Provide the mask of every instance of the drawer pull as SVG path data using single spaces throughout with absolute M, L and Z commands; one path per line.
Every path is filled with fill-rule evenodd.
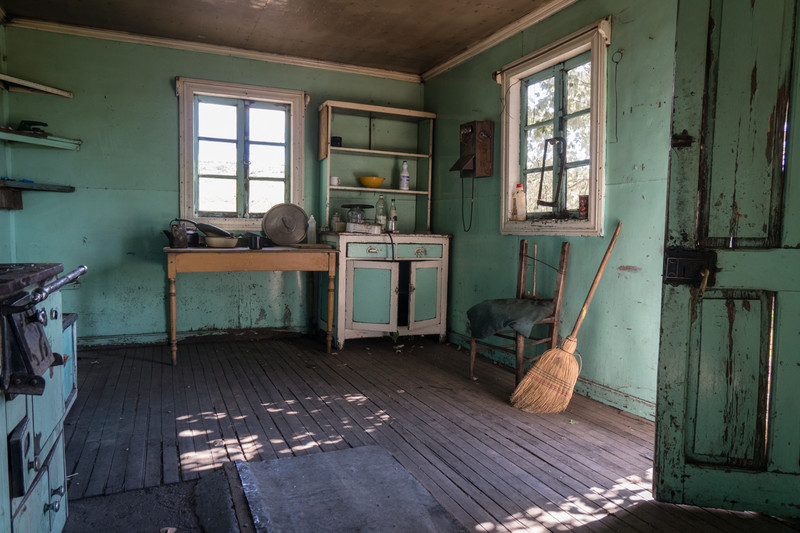
M 427 256 L 427 249 L 423 247 L 417 247 L 414 253 L 416 257 L 422 257 Z
M 372 254 L 376 254 L 379 252 L 378 248 L 374 246 L 371 246 L 367 248 L 367 252 Z

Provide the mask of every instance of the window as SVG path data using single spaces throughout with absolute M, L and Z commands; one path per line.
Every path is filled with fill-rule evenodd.
M 610 20 L 604 19 L 542 50 L 536 52 L 504 68 L 499 75 L 504 97 L 503 130 L 503 200 L 501 232 L 507 234 L 540 235 L 601 235 L 604 190 L 603 159 L 605 112 L 604 106 L 606 57 L 606 48 L 610 34 Z M 525 220 L 512 220 L 512 195 L 518 184 L 522 184 L 526 197 Z
M 276 203 L 293 202 L 302 206 L 303 192 L 303 132 L 305 96 L 302 92 L 179 78 L 177 87 L 180 100 L 181 144 L 181 217 L 209 222 L 227 229 L 259 229 L 263 215 Z

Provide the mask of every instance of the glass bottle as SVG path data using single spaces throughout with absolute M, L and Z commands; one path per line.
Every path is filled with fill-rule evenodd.
M 395 201 L 393 198 L 390 206 L 387 227 L 388 232 L 396 233 L 398 231 L 397 222 L 397 213 Z
M 379 195 L 379 198 L 376 204 L 376 208 L 375 223 L 381 225 L 382 230 L 386 227 L 387 218 L 387 209 L 386 202 L 383 195 Z

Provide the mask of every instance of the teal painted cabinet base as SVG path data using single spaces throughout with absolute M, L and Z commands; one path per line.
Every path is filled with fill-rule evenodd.
M 446 235 L 387 234 L 373 235 L 350 233 L 324 233 L 321 238 L 322 242 L 333 245 L 340 250 L 336 288 L 333 335 L 337 348 L 341 350 L 346 339 L 398 335 L 437 334 L 442 341 L 446 335 L 447 280 L 450 237 Z M 324 329 L 327 317 L 323 313 L 319 318 L 319 326 Z

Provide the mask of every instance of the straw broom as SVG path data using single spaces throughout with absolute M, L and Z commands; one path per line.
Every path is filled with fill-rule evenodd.
M 572 331 L 562 343 L 561 348 L 553 348 L 544 352 L 537 360 L 516 388 L 510 399 L 512 406 L 530 413 L 560 413 L 569 405 L 580 370 L 580 366 L 574 355 L 577 344 L 577 334 L 610 256 L 621 228 L 620 221 L 595 276 L 594 280 Z

